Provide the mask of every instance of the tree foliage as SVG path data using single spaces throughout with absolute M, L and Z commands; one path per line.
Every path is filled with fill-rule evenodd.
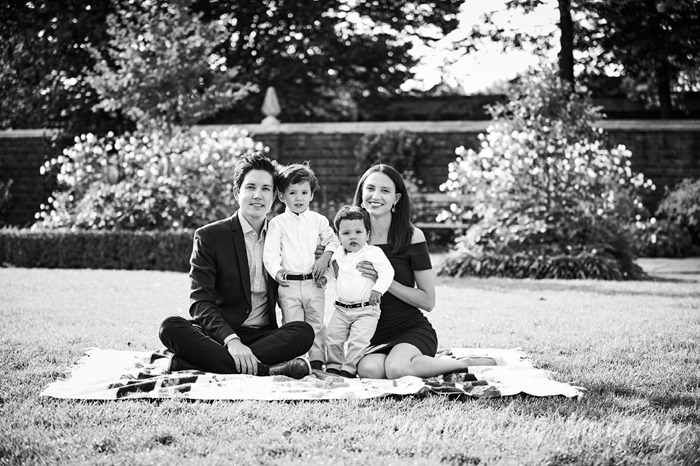
M 700 4 L 693 0 L 557 0 L 559 37 L 559 65 L 561 77 L 573 82 L 575 69 L 581 84 L 597 87 L 597 91 L 607 93 L 621 91 L 659 107 L 663 118 L 673 116 L 672 91 L 695 89 L 700 82 L 697 78 L 700 65 Z M 475 47 L 479 40 L 489 39 L 503 44 L 505 49 L 520 49 L 530 45 L 536 53 L 545 54 L 552 49 L 553 34 L 534 35 L 497 25 L 496 14 L 492 12 L 484 16 L 482 23 L 474 27 L 468 41 L 461 45 Z M 527 15 L 546 4 L 545 0 L 511 0 L 505 3 L 507 9 Z M 622 78 L 623 89 L 609 88 L 610 79 L 604 79 L 611 71 Z
M 63 127 L 76 132 L 109 126 L 116 131 L 121 120 L 112 118 L 104 112 L 93 113 L 92 109 L 99 101 L 99 96 L 85 78 L 85 70 L 93 67 L 95 61 L 88 48 L 103 48 L 108 40 L 106 19 L 112 10 L 112 4 L 108 1 L 63 0 L 59 2 L 44 0 L 35 1 L 10 0 L 0 3 L 0 102 L 0 127 L 9 128 Z
M 222 109 L 232 107 L 254 87 L 239 79 L 237 69 L 226 67 L 224 57 L 212 52 L 213 46 L 223 40 L 226 33 L 223 18 L 206 23 L 202 22 L 199 14 L 192 14 L 190 10 L 192 0 L 169 0 L 168 2 L 146 1 L 114 6 L 116 11 L 107 17 L 109 45 L 103 49 L 93 48 L 93 53 L 101 58 L 88 76 L 88 81 L 97 91 L 102 99 L 98 107 L 110 111 L 121 111 L 141 128 L 167 130 L 175 125 L 190 126 Z
M 240 66 L 242 80 L 258 85 L 259 93 L 253 94 L 226 116 L 235 121 L 258 121 L 261 117 L 260 108 L 266 87 L 273 86 L 277 91 L 282 110 L 279 118 L 283 121 L 307 121 L 352 120 L 357 118 L 360 107 L 373 105 L 375 97 L 397 94 L 402 83 L 411 76 L 416 59 L 410 55 L 413 40 L 431 42 L 439 39 L 458 26 L 456 15 L 463 0 L 452 1 L 444 0 L 428 3 L 393 0 L 377 2 L 352 2 L 341 0 L 310 2 L 304 0 L 282 1 L 270 0 L 251 2 L 221 2 L 210 0 L 196 0 L 195 9 L 204 13 L 204 19 L 215 21 L 227 16 L 228 39 L 220 44 L 219 53 L 226 57 L 228 66 Z
M 601 74 L 605 66 L 616 65 L 621 66 L 632 88 L 660 107 L 662 118 L 671 118 L 673 110 L 672 89 L 683 89 L 683 79 L 691 77 L 700 67 L 700 3 L 693 0 L 618 0 L 613 2 L 591 1 L 583 2 L 582 7 L 588 19 L 583 25 L 584 35 L 579 44 L 597 52 L 591 54 L 588 63 L 589 72 Z
M 232 122 L 260 121 L 263 96 L 268 86 L 276 87 L 283 111 L 280 117 L 283 121 L 356 120 L 361 106 L 372 105 L 377 96 L 397 94 L 402 83 L 411 76 L 416 59 L 409 54 L 414 40 L 433 42 L 458 26 L 456 15 L 463 0 L 443 0 L 427 3 L 409 1 L 355 2 L 336 0 L 321 2 L 271 0 L 226 2 L 210 0 L 180 0 L 108 1 L 64 0 L 60 2 L 9 0 L 0 5 L 2 50 L 0 65 L 0 127 L 63 127 L 74 133 L 113 130 L 120 132 L 130 121 L 164 120 L 186 123 L 219 112 L 220 117 Z M 223 108 L 235 105 L 227 114 Z

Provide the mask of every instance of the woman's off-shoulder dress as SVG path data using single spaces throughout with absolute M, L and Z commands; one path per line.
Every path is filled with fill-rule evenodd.
M 419 349 L 422 354 L 433 356 L 437 353 L 438 342 L 436 333 L 429 321 L 418 308 L 407 303 L 388 292 L 381 298 L 381 313 L 377 328 L 366 353 L 387 353 L 396 345 L 402 343 L 408 343 Z M 402 252 L 394 254 L 386 243 L 378 245 L 384 252 L 393 266 L 395 273 L 394 280 L 401 284 L 413 288 L 415 284 L 414 271 L 428 270 L 432 268 L 426 241 L 412 244 Z

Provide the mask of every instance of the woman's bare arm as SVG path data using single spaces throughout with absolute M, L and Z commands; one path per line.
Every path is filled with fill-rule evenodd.
M 424 270 L 414 271 L 414 275 L 416 283 L 416 287 L 409 287 L 401 284 L 394 280 L 388 290 L 395 296 L 406 303 L 417 307 L 425 311 L 429 312 L 433 310 L 435 305 L 435 277 L 432 269 Z M 365 277 L 375 281 L 377 280 L 377 273 L 370 261 L 362 261 L 356 267 Z M 426 241 L 423 231 L 415 227 L 412 239 L 412 244 Z
M 415 271 L 414 272 L 416 283 L 416 288 L 411 288 L 394 281 L 393 281 L 388 291 L 398 298 L 407 303 L 428 312 L 432 311 L 435 305 L 435 292 L 434 273 L 432 269 Z

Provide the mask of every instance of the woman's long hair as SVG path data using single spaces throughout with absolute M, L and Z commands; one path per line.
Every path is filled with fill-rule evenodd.
M 376 172 L 383 173 L 391 179 L 395 186 L 397 194 L 401 194 L 398 202 L 395 206 L 395 210 L 392 214 L 392 218 L 388 234 L 388 244 L 393 253 L 399 253 L 404 251 L 411 243 L 413 232 L 413 226 L 411 222 L 411 207 L 410 198 L 403 180 L 399 172 L 391 166 L 380 163 L 369 168 L 361 177 L 356 188 L 353 204 L 362 207 L 362 193 L 364 184 L 369 175 Z

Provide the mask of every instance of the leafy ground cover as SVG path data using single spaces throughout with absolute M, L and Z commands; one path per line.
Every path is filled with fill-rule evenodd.
M 144 350 L 158 349 L 157 327 L 163 316 L 187 312 L 187 274 L 146 271 L 66 270 L 0 268 L 0 360 L 4 372 L 0 378 L 0 465 L 39 464 L 394 464 L 443 465 L 542 464 L 700 464 L 700 288 L 697 281 L 684 278 L 635 282 L 439 278 L 437 282 L 438 305 L 430 317 L 439 334 L 441 347 L 522 347 L 537 366 L 556 372 L 555 379 L 587 388 L 583 399 L 516 397 L 492 400 L 458 400 L 441 397 L 322 402 L 197 402 L 179 400 L 100 402 L 58 400 L 38 397 L 43 387 L 57 379 L 90 347 Z

